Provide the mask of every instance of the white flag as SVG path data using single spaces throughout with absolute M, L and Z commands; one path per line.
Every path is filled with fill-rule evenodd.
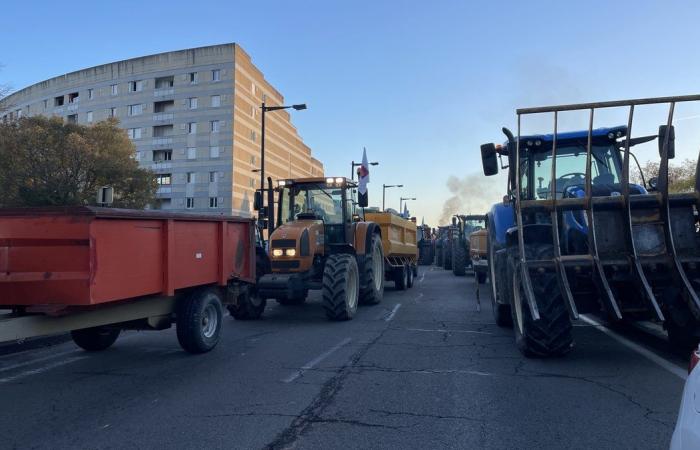
M 365 148 L 363 148 L 363 154 L 362 163 L 357 172 L 358 174 L 358 192 L 362 195 L 366 195 L 367 191 L 367 184 L 370 180 L 369 173 L 369 165 L 367 157 Z

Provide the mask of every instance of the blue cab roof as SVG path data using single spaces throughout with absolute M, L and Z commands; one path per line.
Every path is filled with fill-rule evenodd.
M 592 129 L 592 137 L 595 138 L 605 137 L 607 139 L 608 134 L 612 132 L 616 135 L 619 130 L 621 133 L 621 137 L 626 136 L 627 126 L 621 125 L 621 126 Z M 557 133 L 557 141 L 559 142 L 567 140 L 588 140 L 588 130 L 582 130 L 580 131 L 574 131 Z M 535 135 L 521 136 L 521 140 L 541 140 L 544 142 L 552 142 L 554 134 L 543 134 L 541 135 Z

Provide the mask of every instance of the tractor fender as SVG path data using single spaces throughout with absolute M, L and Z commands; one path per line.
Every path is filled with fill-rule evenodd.
M 371 248 L 372 237 L 376 234 L 381 237 L 381 229 L 376 223 L 370 222 L 360 222 L 356 224 L 355 233 L 355 250 L 358 255 L 365 255 L 367 249 Z
M 494 232 L 496 248 L 504 248 L 507 244 L 507 235 L 508 229 L 514 226 L 514 217 L 513 206 L 509 204 L 498 203 L 498 204 L 493 205 L 488 215 L 488 226 L 493 228 Z

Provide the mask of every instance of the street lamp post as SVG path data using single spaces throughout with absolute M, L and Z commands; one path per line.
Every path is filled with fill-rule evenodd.
M 286 109 L 303 110 L 307 109 L 306 104 L 297 104 L 286 106 L 267 106 L 263 100 L 261 107 L 261 164 L 260 168 L 261 182 L 260 187 L 264 205 L 265 179 L 265 116 L 266 112 Z M 258 218 L 260 226 L 262 226 L 263 217 L 260 213 Z
M 353 181 L 354 180 L 355 168 L 361 166 L 362 164 L 361 162 L 357 163 L 353 161 L 352 160 L 351 167 L 351 181 Z M 369 165 L 374 166 L 376 166 L 380 164 L 377 162 L 370 162 Z
M 415 196 L 414 198 L 408 198 L 400 197 L 400 204 L 399 213 L 402 213 L 402 205 L 403 201 L 411 200 L 415 201 L 416 200 Z
M 382 211 L 385 211 L 385 193 L 387 188 L 398 187 L 403 187 L 403 185 L 402 184 L 398 185 L 389 185 L 383 184 L 383 196 L 382 207 Z

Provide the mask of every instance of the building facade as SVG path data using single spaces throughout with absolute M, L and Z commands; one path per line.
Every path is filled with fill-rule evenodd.
M 159 185 L 155 208 L 251 216 L 253 193 L 260 186 L 260 174 L 252 171 L 260 168 L 261 103 L 265 101 L 268 106 L 285 104 L 283 96 L 270 85 L 242 48 L 236 44 L 224 44 L 158 54 L 106 64 L 58 76 L 24 88 L 2 100 L 3 120 L 35 115 L 59 116 L 70 122 L 88 124 L 114 117 L 126 131 L 137 149 L 134 156 L 143 167 L 153 170 Z M 266 114 L 265 151 L 266 177 L 279 178 L 323 176 L 323 165 L 313 157 L 294 126 L 286 109 Z

